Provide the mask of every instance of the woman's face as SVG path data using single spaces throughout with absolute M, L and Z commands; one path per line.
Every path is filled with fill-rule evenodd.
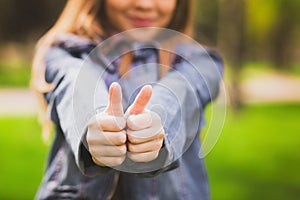
M 172 18 L 176 5 L 176 0 L 106 0 L 106 8 L 107 16 L 111 25 L 118 31 L 124 31 L 135 28 L 146 27 L 158 27 L 163 28 L 168 26 Z

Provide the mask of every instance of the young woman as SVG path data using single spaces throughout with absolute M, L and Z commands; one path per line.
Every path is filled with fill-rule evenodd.
M 100 50 L 94 51 L 101 42 L 117 38 L 108 45 L 110 51 L 119 49 L 124 39 L 119 39 L 116 34 L 140 28 L 144 28 L 150 32 L 149 27 L 166 28 L 192 37 L 192 0 L 69 0 L 56 24 L 39 41 L 33 62 L 32 83 L 42 102 L 43 130 L 45 139 L 50 131 L 48 116 L 54 124 L 56 133 L 49 156 L 46 171 L 39 190 L 35 199 L 209 199 L 209 186 L 203 160 L 199 158 L 200 147 L 199 134 L 203 124 L 203 109 L 217 94 L 222 71 L 221 58 L 214 52 L 203 53 L 203 49 L 194 45 L 174 45 L 174 39 L 167 37 L 161 39 L 162 43 L 172 44 L 173 52 L 168 52 L 159 48 L 156 41 L 149 45 L 149 41 L 157 37 L 157 29 L 145 45 L 143 41 L 135 41 L 133 46 L 118 58 L 108 62 L 109 56 Z M 153 66 L 153 61 L 168 67 L 167 69 L 158 65 Z M 86 59 L 90 53 L 97 59 Z

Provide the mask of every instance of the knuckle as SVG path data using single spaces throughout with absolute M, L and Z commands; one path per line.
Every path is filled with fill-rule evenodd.
M 100 113 L 96 115 L 94 121 L 93 119 L 94 123 L 95 123 L 99 124 L 99 122 L 100 124 L 103 119 L 104 115 L 103 113 Z
M 95 124 L 97 123 L 96 116 L 93 116 L 88 122 L 87 127 L 90 129 L 95 128 Z
M 136 152 L 136 146 L 130 143 L 129 142 L 128 147 L 129 152 Z
M 121 134 L 117 134 L 115 141 L 117 144 L 124 144 L 126 141 L 126 135 L 123 133 L 119 133 Z
M 103 130 L 103 126 L 101 121 L 97 120 L 97 121 L 94 126 L 98 128 L 99 130 Z
M 139 162 L 139 158 L 138 154 L 132 153 L 131 152 L 128 156 L 131 160 L 135 162 Z
M 110 122 L 110 126 L 113 127 L 114 130 L 116 131 L 120 131 L 125 128 L 126 124 L 126 122 L 124 118 L 125 117 L 121 117 L 111 116 Z
M 149 162 L 155 160 L 158 156 L 158 152 L 152 152 L 147 156 L 146 160 L 148 160 L 145 162 Z
M 154 145 L 154 150 L 160 150 L 162 146 L 162 141 L 158 140 L 160 141 L 156 141 L 156 143 Z
M 90 134 L 88 133 L 86 136 L 86 140 L 89 145 L 91 145 L 93 142 L 93 140 Z
M 160 131 L 157 135 L 157 137 L 160 141 L 161 140 L 163 139 L 165 135 L 164 131 Z
M 157 151 L 153 153 L 153 159 L 152 160 L 156 159 L 158 156 L 159 155 L 159 151 Z
M 98 142 L 99 138 L 98 136 L 97 138 L 97 133 L 99 132 L 89 131 L 88 131 L 86 135 L 86 138 L 85 138 L 88 144 L 91 145 L 96 144 Z
M 120 156 L 122 157 L 118 157 L 114 159 L 114 165 L 116 166 L 120 165 L 124 162 L 125 158 L 125 156 Z
M 133 115 L 129 116 L 126 122 L 128 127 L 128 128 L 133 129 L 135 128 L 135 122 L 133 118 L 135 117 L 131 116 Z
M 93 146 L 92 145 L 89 149 L 89 151 L 92 156 L 92 157 L 96 157 L 96 152 Z
M 137 144 L 138 142 L 138 141 L 135 137 L 131 136 L 128 137 L 129 142 L 133 144 Z
M 89 121 L 87 125 L 88 129 L 93 129 L 94 127 L 94 123 L 90 121 L 90 123 Z
M 126 145 L 123 145 L 118 147 L 118 151 L 119 151 L 121 155 L 125 155 L 127 151 Z
M 100 162 L 97 160 L 99 159 L 97 159 L 93 156 L 92 155 L 92 159 L 95 164 L 100 165 Z
M 131 133 L 131 131 L 128 131 L 127 133 L 127 137 L 130 143 L 133 143 L 134 138 Z
M 129 129 L 134 130 L 134 123 L 133 125 L 132 121 L 127 121 L 127 125 Z

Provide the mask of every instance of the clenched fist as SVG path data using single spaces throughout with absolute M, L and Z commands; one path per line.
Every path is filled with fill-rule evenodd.
M 129 151 L 128 156 L 130 159 L 136 162 L 148 162 L 153 160 L 157 158 L 160 150 L 162 146 L 164 137 L 164 130 L 159 115 L 152 111 L 145 109 L 151 97 L 152 93 L 152 87 L 148 85 L 142 88 L 140 92 L 137 96 L 134 102 L 128 109 L 126 113 L 127 125 L 128 151 Z
M 104 111 L 98 114 L 89 121 L 88 128 L 87 137 L 86 137 L 90 153 L 94 162 L 100 166 L 117 166 L 123 163 L 127 154 L 130 159 L 136 162 L 148 162 L 157 158 L 163 143 L 164 136 L 164 132 L 159 115 L 154 112 L 145 109 L 152 95 L 152 87 L 148 85 L 143 87 L 132 105 L 127 110 L 125 116 L 122 107 L 122 93 L 120 85 L 114 82 L 110 87 L 109 92 L 109 103 L 107 107 Z
M 98 165 L 103 166 L 117 166 L 122 164 L 126 157 L 126 131 L 124 130 L 126 125 L 126 119 L 125 121 L 122 105 L 122 94 L 120 84 L 114 83 L 110 86 L 109 93 L 109 103 L 106 109 L 102 112 L 98 114 L 91 120 L 88 125 L 88 130 L 86 138 L 89 148 L 90 153 L 94 162 Z

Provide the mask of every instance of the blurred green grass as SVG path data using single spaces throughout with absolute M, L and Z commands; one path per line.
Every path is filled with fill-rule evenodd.
M 35 193 L 41 180 L 46 158 L 47 148 L 43 143 L 41 137 L 41 129 L 35 117 L 28 117 L 18 118 L 8 117 L 6 118 L 0 117 L 0 153 L 1 157 L 0 174 L 0 199 L 33 199 Z
M 299 199 L 300 193 L 300 175 L 299 171 L 300 165 L 300 156 L 299 152 L 300 142 L 300 127 L 299 123 L 300 109 L 300 104 L 275 104 L 271 105 L 249 105 L 244 108 L 241 113 L 234 115 L 228 114 L 223 131 L 213 151 L 206 157 L 206 161 L 212 190 L 212 199 L 221 200 L 235 200 L 270 199 L 285 199 L 290 200 L 295 199 Z
M 240 76 L 241 80 L 245 80 L 257 77 L 258 75 L 262 76 L 261 75 L 275 74 L 273 73 L 278 74 L 285 75 L 299 78 L 300 76 L 300 63 L 292 65 L 287 67 L 277 68 L 270 64 L 262 62 L 247 62 L 249 63 L 245 63 L 243 67 L 241 68 L 241 72 Z
M 210 181 L 213 200 L 233 200 L 272 199 L 276 200 L 287 199 L 287 200 L 298 199 L 300 194 L 300 174 L 298 171 L 300 167 L 300 156 L 299 152 L 300 142 L 300 127 L 299 122 L 300 104 L 273 104 L 271 105 L 251 105 L 245 106 L 241 112 L 237 114 L 228 113 L 223 131 L 218 142 L 213 150 L 206 158 L 206 163 Z M 0 118 L 0 152 L 2 156 L 0 168 L 0 199 L 32 199 L 36 191 L 41 180 L 47 155 L 48 147 L 43 144 L 40 135 L 40 128 L 35 117 L 7 118 Z

